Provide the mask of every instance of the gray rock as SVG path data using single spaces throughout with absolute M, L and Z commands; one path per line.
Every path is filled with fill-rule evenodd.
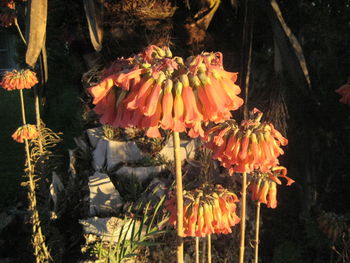
M 95 172 L 94 175 L 89 177 L 89 184 L 88 182 L 90 193 L 90 216 L 100 215 L 100 216 L 109 214 L 118 211 L 122 204 L 122 199 L 119 193 L 115 188 L 108 175 L 97 172 Z
M 161 165 L 162 166 L 137 167 L 134 167 L 124 166 L 117 170 L 116 175 L 121 176 L 134 176 L 141 182 L 142 182 L 147 179 L 151 176 L 155 174 L 157 174 L 163 171 L 166 167 L 165 165 Z
M 109 141 L 102 139 L 98 141 L 98 142 L 95 149 L 93 150 L 92 155 L 92 167 L 93 167 L 95 171 L 101 171 L 105 168 L 106 162 L 107 148 L 108 142 Z
M 181 159 L 182 161 L 186 159 L 193 159 L 195 155 L 196 146 L 197 143 L 195 139 L 193 140 L 181 140 L 180 145 L 180 151 Z M 166 159 L 170 161 L 174 161 L 174 149 L 173 138 L 174 137 L 170 136 L 168 142 L 160 152 L 159 154 L 165 157 Z
M 113 168 L 118 164 L 122 162 L 126 162 L 142 160 L 141 159 L 145 156 L 137 146 L 135 142 L 131 141 L 114 141 L 108 140 L 107 143 L 107 169 L 109 170 Z
M 159 199 L 163 197 L 165 195 L 165 191 L 167 188 L 167 186 L 165 182 L 160 179 L 156 177 L 150 183 L 148 187 L 151 191 L 152 195 L 154 195 L 158 197 Z
M 54 211 L 57 211 L 57 206 L 58 194 L 64 190 L 64 188 L 63 184 L 60 179 L 56 172 L 53 172 L 52 177 L 52 183 L 51 183 L 49 188 L 51 197 L 54 203 Z
M 68 149 L 70 162 L 69 164 L 69 168 L 68 173 L 71 175 L 72 179 L 75 179 L 77 174 L 76 165 L 77 161 L 76 156 L 78 149 L 79 148 L 74 148 L 76 149 Z
M 87 129 L 86 132 L 88 136 L 89 141 L 92 148 L 96 148 L 97 145 L 100 139 L 104 137 L 103 129 L 102 127 L 99 127 L 95 128 Z

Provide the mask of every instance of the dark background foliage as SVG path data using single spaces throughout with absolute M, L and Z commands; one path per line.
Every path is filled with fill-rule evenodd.
M 244 97 L 246 69 L 250 39 L 244 38 L 250 31 L 252 38 L 252 63 L 248 102 L 248 108 L 257 107 L 264 112 L 266 120 L 270 121 L 287 135 L 289 142 L 282 164 L 288 167 L 289 176 L 297 182 L 290 187 L 278 187 L 278 207 L 273 210 L 263 207 L 262 212 L 263 217 L 261 251 L 261 262 L 343 262 L 331 248 L 344 249 L 342 242 L 334 243 L 319 229 L 319 218 L 326 212 L 332 212 L 349 224 L 349 212 L 348 197 L 350 193 L 349 158 L 350 108 L 338 102 L 339 96 L 333 91 L 345 83 L 350 73 L 350 0 L 278 1 L 284 18 L 301 45 L 310 75 L 311 87 L 297 81 L 292 76 L 301 69 L 288 67 L 295 58 L 281 55 L 282 71 L 276 71 L 275 43 L 280 36 L 273 33 L 273 24 L 268 0 L 258 4 L 252 1 L 222 1 L 202 39 L 195 39 L 193 35 L 198 36 L 204 32 L 190 32 L 185 27 L 194 23 L 192 15 L 200 11 L 206 1 L 165 1 L 159 8 L 164 11 L 163 17 L 157 17 L 149 10 L 138 12 L 146 1 L 105 1 L 104 41 L 101 53 L 94 52 L 90 40 L 83 5 L 81 1 L 53 0 L 49 4 L 47 35 L 47 46 L 49 69 L 49 80 L 44 96 L 43 116 L 47 126 L 56 131 L 63 132 L 62 154 L 66 148 L 74 147 L 73 138 L 81 133 L 82 129 L 88 127 L 86 108 L 90 105 L 84 87 L 96 80 L 96 72 L 120 56 L 126 57 L 141 50 L 149 44 L 170 45 L 175 55 L 186 56 L 203 51 L 221 51 L 224 55 L 224 62 L 226 70 L 239 72 Z M 12 117 L 3 116 L 1 121 L 6 129 L 1 130 L 1 160 L 2 173 L 0 185 L 4 186 L 1 208 L 13 206 L 24 197 L 17 197 L 20 173 L 19 164 L 23 161 L 21 148 L 9 141 L 9 135 L 16 128 Z M 1 112 L 19 116 L 19 112 L 6 106 L 16 99 L 6 94 L 7 105 L 3 103 Z M 0 92 L 1 99 L 5 99 L 5 93 Z M 238 112 L 235 116 L 241 118 L 242 113 Z M 174 17 L 168 15 L 175 10 Z M 136 6 L 130 6 L 129 2 L 133 2 Z

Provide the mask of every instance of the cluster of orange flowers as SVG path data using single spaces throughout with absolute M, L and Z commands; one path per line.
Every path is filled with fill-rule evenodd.
M 17 129 L 12 135 L 13 140 L 18 141 L 16 142 L 23 143 L 27 138 L 27 140 L 31 140 L 37 138 L 38 136 L 38 132 L 35 125 L 29 124 L 25 124 Z
M 36 73 L 28 69 L 26 70 L 19 70 L 21 71 L 14 70 L 5 73 L 2 81 L 0 84 L 3 88 L 9 91 L 12 90 L 30 89 L 31 88 L 36 84 L 38 83 L 38 80 L 36 76 Z
M 346 104 L 349 106 L 350 106 L 350 78 L 349 76 L 348 82 L 336 90 L 336 92 L 342 96 L 339 102 Z
M 3 27 L 7 27 L 11 26 L 14 22 L 15 17 L 16 19 L 15 3 L 13 0 L 3 0 L 1 4 L 0 5 L 1 10 L 0 13 L 0 25 Z
M 271 168 L 268 172 L 264 173 L 258 172 L 251 173 L 248 178 L 249 184 L 249 188 L 252 193 L 252 200 L 257 201 L 261 203 L 267 204 L 267 207 L 272 208 L 277 208 L 277 198 L 276 200 L 277 192 L 277 184 L 281 186 L 281 180 L 277 177 L 284 177 L 287 181 L 287 186 L 290 186 L 295 181 L 285 175 L 288 173 L 286 168 L 282 166 L 277 166 Z
M 255 110 L 251 112 L 251 119 L 242 121 L 241 125 L 238 125 L 233 119 L 220 124 L 212 128 L 206 133 L 207 147 L 213 151 L 213 158 L 219 160 L 223 166 L 229 170 L 231 176 L 234 172 L 243 173 L 243 172 L 250 173 L 257 169 L 263 172 L 268 171 L 270 168 L 279 164 L 278 157 L 285 152 L 279 146 L 285 146 L 289 142 L 274 127 L 271 123 L 260 122 L 262 115 L 261 111 Z
M 231 227 L 240 222 L 240 220 L 236 214 L 236 205 L 235 203 L 239 201 L 236 195 L 219 185 L 214 186 L 216 187 L 206 186 L 203 188 L 184 192 L 184 217 L 183 221 L 184 227 L 184 236 L 201 237 L 206 235 L 215 233 L 220 234 L 227 234 L 232 232 Z M 176 213 L 176 199 L 173 195 L 165 204 L 167 210 L 171 212 L 169 223 L 176 226 L 177 211 Z
M 146 135 L 150 137 L 160 137 L 159 128 L 179 132 L 183 132 L 189 129 L 188 134 L 192 137 L 204 136 L 202 124 L 211 121 L 220 122 L 231 117 L 230 111 L 235 110 L 243 104 L 243 100 L 236 95 L 240 93 L 240 89 L 235 83 L 238 74 L 223 70 L 222 53 L 203 53 L 197 56 L 188 58 L 185 63 L 181 57 L 173 57 L 168 47 L 161 48 L 154 46 L 150 46 L 142 53 L 127 59 L 119 59 L 109 68 L 102 73 L 102 80 L 99 84 L 88 89 L 93 98 L 94 110 L 100 117 L 100 122 L 115 127 L 133 127 L 147 129 Z

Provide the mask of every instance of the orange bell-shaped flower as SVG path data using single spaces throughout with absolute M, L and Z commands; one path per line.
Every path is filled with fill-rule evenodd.
M 36 76 L 36 73 L 28 69 L 26 70 L 19 70 L 21 71 L 14 70 L 5 73 L 2 81 L 0 84 L 4 89 L 9 91 L 14 90 L 30 89 L 31 88 L 38 83 L 38 80 Z
M 30 124 L 26 124 L 18 128 L 12 135 L 13 140 L 20 143 L 24 143 L 25 140 L 31 140 L 37 138 L 39 134 L 37 130 L 35 125 Z
M 259 111 L 258 116 L 256 113 L 252 113 L 252 118 L 248 120 L 242 121 L 241 125 L 237 125 L 234 120 L 230 120 L 218 125 L 207 132 L 205 137 L 207 141 L 206 146 L 213 151 L 213 159 L 219 160 L 223 166 L 229 170 L 231 176 L 234 172 L 243 173 L 243 172 L 250 173 L 257 169 L 263 171 L 267 171 L 272 167 L 278 165 L 278 157 L 285 152 L 280 147 L 280 145 L 285 145 L 289 142 L 269 123 L 260 123 L 261 114 Z
M 230 192 L 219 185 L 214 187 L 210 186 L 204 186 L 200 188 L 185 192 L 184 197 L 184 217 L 183 221 L 184 225 L 184 236 L 190 236 L 203 237 L 209 234 L 226 234 L 232 232 L 231 227 L 239 223 L 240 220 L 236 214 L 236 202 L 238 202 L 238 198 L 234 193 Z M 171 199 L 165 202 L 165 207 L 170 213 L 169 223 L 176 226 L 176 207 L 175 196 L 171 193 Z

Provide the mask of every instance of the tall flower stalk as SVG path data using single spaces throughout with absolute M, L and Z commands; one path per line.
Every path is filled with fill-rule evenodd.
M 183 236 L 184 232 L 183 227 L 183 195 L 182 176 L 180 148 L 180 140 L 179 133 L 174 131 L 173 133 L 174 147 L 175 168 L 176 178 L 176 193 L 177 201 L 176 199 L 177 207 L 177 234 L 179 238 L 177 245 L 177 258 L 179 259 L 183 259 Z
M 246 197 L 247 181 L 247 177 L 246 172 L 243 172 L 242 177 L 242 184 L 241 203 L 241 211 L 240 215 L 241 219 L 240 228 L 240 240 L 239 259 L 239 263 L 244 263 L 245 242 L 246 219 Z
M 31 212 L 31 218 L 33 230 L 33 235 L 34 253 L 36 257 L 36 262 L 51 262 L 51 258 L 50 253 L 47 247 L 45 242 L 45 238 L 42 232 L 41 224 L 37 208 L 36 191 L 34 168 L 32 161 L 29 143 L 29 138 L 35 139 L 31 136 L 27 136 L 30 135 L 30 126 L 27 124 L 26 119 L 25 105 L 23 93 L 23 89 L 29 89 L 36 85 L 38 81 L 36 77 L 35 73 L 29 70 L 22 70 L 20 71 L 14 70 L 11 72 L 6 72 L 2 81 L 1 84 L 2 87 L 7 90 L 19 90 L 22 119 L 23 125 L 23 129 L 27 129 L 27 135 L 22 137 L 19 141 L 23 140 L 25 144 L 26 160 L 26 173 L 29 179 L 28 186 L 29 190 L 28 194 L 29 204 L 30 202 L 29 209 Z
M 243 100 L 237 96 L 240 92 L 240 88 L 234 83 L 237 79 L 237 73 L 228 72 L 223 69 L 223 58 L 221 53 L 204 53 L 200 55 L 187 58 L 185 62 L 181 57 L 173 57 L 169 48 L 165 47 L 149 46 L 145 51 L 133 57 L 126 59 L 119 59 L 103 72 L 99 84 L 88 89 L 93 98 L 94 110 L 100 117 L 100 122 L 115 127 L 133 127 L 145 130 L 145 135 L 149 137 L 162 137 L 160 129 L 173 131 L 176 178 L 176 225 L 179 242 L 177 249 L 177 263 L 183 262 L 183 237 L 184 233 L 183 226 L 183 199 L 179 132 L 186 132 L 191 138 L 204 137 L 203 126 L 210 121 L 218 123 L 231 117 L 231 111 L 235 110 L 243 104 Z
M 255 226 L 256 232 L 255 232 L 254 257 L 254 263 L 258 263 L 259 257 L 259 245 L 260 241 L 259 237 L 260 227 L 260 211 L 261 203 L 259 202 L 257 202 L 256 207 L 256 211 Z
M 208 249 L 207 258 L 208 256 L 208 261 L 206 262 L 211 263 L 212 263 L 212 253 L 211 234 L 208 234 L 207 237 L 208 247 L 207 251 Z
M 287 185 L 291 185 L 294 181 L 286 176 L 287 172 L 285 168 L 279 165 L 278 157 L 285 152 L 280 147 L 285 146 L 288 142 L 274 127 L 271 123 L 261 122 L 262 114 L 259 110 L 255 109 L 250 114 L 249 118 L 242 121 L 243 122 L 239 125 L 233 120 L 226 121 L 212 128 L 206 132 L 207 147 L 213 151 L 213 158 L 219 160 L 224 167 L 228 169 L 230 175 L 242 174 L 241 213 L 241 229 L 239 262 L 244 263 L 245 239 L 246 198 L 248 182 L 252 190 L 252 199 L 261 203 L 265 203 L 268 207 L 275 208 L 277 204 L 276 196 L 277 192 L 276 184 L 282 184 L 278 177 L 287 179 Z M 256 250 L 258 253 L 258 240 L 256 240 Z
M 199 242 L 200 244 L 199 239 L 199 237 L 195 237 L 195 254 L 196 252 L 195 257 L 196 257 L 195 259 L 195 263 L 199 263 L 200 258 L 199 255 L 200 254 L 199 251 Z
M 40 106 L 39 100 L 38 89 L 39 88 L 35 87 L 33 88 L 34 92 L 35 111 L 36 119 L 36 123 L 38 134 L 38 139 L 37 141 L 40 155 L 43 155 L 44 151 L 43 143 L 42 129 L 41 119 Z M 24 45 L 27 45 L 27 42 L 18 23 L 18 20 L 16 16 L 14 19 L 14 25 L 15 25 L 19 35 Z

